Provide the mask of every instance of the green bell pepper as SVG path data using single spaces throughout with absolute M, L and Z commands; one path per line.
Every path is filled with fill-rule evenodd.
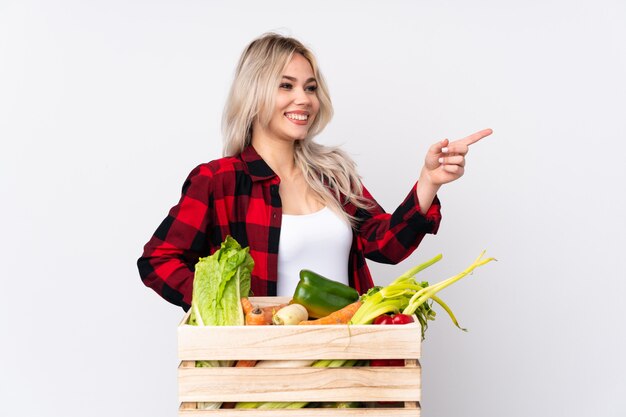
M 310 317 L 317 318 L 324 317 L 358 300 L 360 296 L 355 289 L 336 281 L 324 277 L 312 271 L 304 269 L 300 271 L 300 278 L 295 290 L 292 302 L 303 305 L 307 310 Z

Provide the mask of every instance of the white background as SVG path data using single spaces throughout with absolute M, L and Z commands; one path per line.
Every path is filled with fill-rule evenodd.
M 318 141 L 342 145 L 354 156 L 367 186 L 386 209 L 394 209 L 417 178 L 427 146 L 445 137 L 455 139 L 489 126 L 496 133 L 471 148 L 465 177 L 441 190 L 444 220 L 437 236 L 429 236 L 415 254 L 398 266 L 371 265 L 376 281 L 382 285 L 410 267 L 443 252 L 444 259 L 423 276 L 436 282 L 464 269 L 484 249 L 499 259 L 441 294 L 470 332 L 456 330 L 442 311 L 430 327 L 423 348 L 423 416 L 622 416 L 626 405 L 624 305 L 625 196 L 626 66 L 626 4 L 622 1 L 388 1 L 301 2 L 181 1 L 5 1 L 0 1 L 0 187 L 2 202 L 0 317 L 0 414 L 4 416 L 173 416 L 177 414 L 176 327 L 183 313 L 142 285 L 135 264 L 143 246 L 179 195 L 184 178 L 194 166 L 221 154 L 220 115 L 238 56 L 248 41 L 271 29 L 298 37 L 315 51 L 330 87 L 337 115 Z

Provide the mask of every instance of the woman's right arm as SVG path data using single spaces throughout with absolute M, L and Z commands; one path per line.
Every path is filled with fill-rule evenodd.
M 152 237 L 146 244 L 142 255 L 137 262 L 140 275 L 144 284 L 155 291 L 166 300 L 187 310 L 191 303 L 194 273 L 194 267 L 200 257 L 208 256 L 209 249 L 207 245 L 206 232 L 208 224 L 212 173 L 207 163 L 195 168 L 190 174 L 183 185 L 181 197 L 177 205 L 173 206 Z

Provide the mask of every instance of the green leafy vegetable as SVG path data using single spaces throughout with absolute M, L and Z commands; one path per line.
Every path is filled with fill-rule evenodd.
M 190 324 L 201 325 L 244 325 L 245 321 L 240 301 L 241 297 L 249 296 L 251 281 L 251 273 L 255 263 L 249 253 L 249 247 L 242 248 L 234 238 L 227 236 L 220 249 L 208 257 L 200 258 L 195 267 L 195 274 L 194 279 L 190 320 Z
M 251 273 L 255 263 L 249 253 L 249 247 L 243 248 L 234 238 L 227 236 L 218 250 L 208 257 L 200 258 L 195 267 L 193 286 L 191 310 L 189 324 L 202 326 L 245 325 L 245 319 L 240 299 L 249 295 L 251 284 Z M 196 361 L 196 367 L 209 367 L 232 366 L 233 361 Z M 198 409 L 219 409 L 222 403 L 216 402 L 198 403 Z
M 422 339 L 424 338 L 429 320 L 435 320 L 435 311 L 431 308 L 433 301 L 440 305 L 448 314 L 455 325 L 461 329 L 456 318 L 449 307 L 435 294 L 473 272 L 476 268 L 495 260 L 495 258 L 483 258 L 485 250 L 480 255 L 470 266 L 460 273 L 436 284 L 430 285 L 425 281 L 417 282 L 414 276 L 419 272 L 439 261 L 443 256 L 438 255 L 430 260 L 411 269 L 396 279 L 386 287 L 375 287 L 361 297 L 363 304 L 352 317 L 351 324 L 369 324 L 380 315 L 388 313 L 401 313 L 411 315 L 415 314 L 422 327 Z

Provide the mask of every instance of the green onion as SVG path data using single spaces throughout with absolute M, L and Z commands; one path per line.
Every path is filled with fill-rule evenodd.
M 415 281 L 415 275 L 442 259 L 442 254 L 438 255 L 424 263 L 412 268 L 397 278 L 386 287 L 376 287 L 360 298 L 363 304 L 351 319 L 350 324 L 370 324 L 377 317 L 383 314 L 400 312 L 410 315 L 415 315 L 422 327 L 422 340 L 425 336 L 429 320 L 433 321 L 437 313 L 431 308 L 433 301 L 441 306 L 458 328 L 462 329 L 449 306 L 435 294 L 458 281 L 471 273 L 478 267 L 495 260 L 494 258 L 483 259 L 485 250 L 480 255 L 470 266 L 460 273 L 436 284 L 430 285 L 425 281 L 419 282 Z

